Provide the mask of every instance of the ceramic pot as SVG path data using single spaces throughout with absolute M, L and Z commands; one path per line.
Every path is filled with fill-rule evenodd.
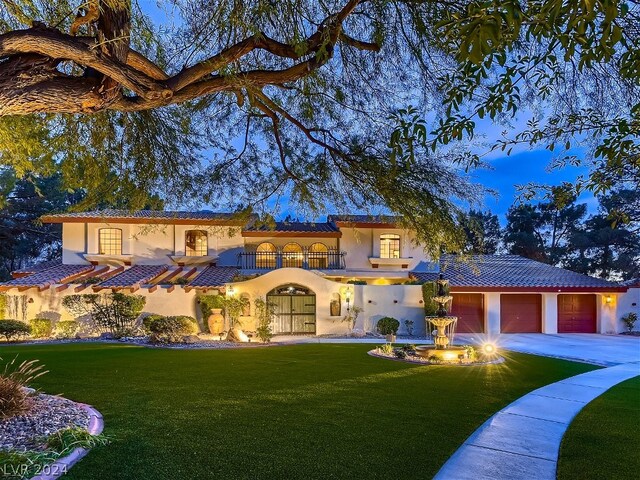
M 212 309 L 212 314 L 208 317 L 207 322 L 208 327 L 209 331 L 212 335 L 218 335 L 224 331 L 224 321 L 225 321 L 224 317 L 221 313 L 223 309 Z

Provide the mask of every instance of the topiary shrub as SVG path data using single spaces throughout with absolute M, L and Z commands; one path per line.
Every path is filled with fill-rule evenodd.
M 79 329 L 79 325 L 77 321 L 73 320 L 67 321 L 61 321 L 57 322 L 56 327 L 56 336 L 59 338 L 74 338 Z
M 156 314 L 151 314 L 143 318 L 142 322 L 144 331 L 148 336 L 152 333 L 151 329 L 151 325 L 156 321 L 162 318 L 166 318 L 162 315 Z
M 51 337 L 53 330 L 52 320 L 45 318 L 35 318 L 29 321 L 30 333 L 32 337 L 37 338 L 47 338 Z
M 192 317 L 184 316 L 174 316 L 172 317 L 163 317 L 156 320 L 151 323 L 150 328 L 152 335 L 152 340 L 156 342 L 165 343 L 174 343 L 181 342 L 184 336 L 195 334 L 198 330 L 196 321 Z
M 30 331 L 29 325 L 21 321 L 9 319 L 0 320 L 0 336 L 4 336 L 7 341 L 10 341 L 29 335 Z
M 378 321 L 376 327 L 379 334 L 386 335 L 396 335 L 400 325 L 400 323 L 397 319 L 390 317 L 383 317 Z

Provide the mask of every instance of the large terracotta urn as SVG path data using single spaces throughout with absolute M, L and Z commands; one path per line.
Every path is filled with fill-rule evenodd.
M 224 331 L 224 322 L 225 320 L 222 314 L 222 309 L 212 309 L 212 314 L 208 317 L 207 322 L 209 330 L 212 335 L 218 335 Z

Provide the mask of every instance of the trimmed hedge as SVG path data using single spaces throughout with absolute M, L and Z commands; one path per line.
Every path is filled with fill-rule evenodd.
M 30 333 L 32 337 L 37 338 L 47 338 L 51 337 L 53 330 L 53 325 L 51 320 L 46 318 L 35 318 L 29 321 Z
M 376 327 L 378 332 L 383 335 L 389 335 L 393 334 L 393 335 L 397 334 L 398 328 L 399 330 L 400 323 L 397 319 L 390 317 L 382 317 L 377 323 Z
M 157 319 L 151 323 L 150 330 L 152 333 L 153 341 L 167 343 L 174 343 L 181 342 L 185 336 L 196 334 L 198 331 L 197 321 L 193 317 L 185 316 L 174 316 L 170 317 L 164 317 Z
M 30 331 L 29 325 L 21 321 L 9 319 L 0 320 L 0 336 L 5 337 L 7 341 L 9 341 L 25 336 L 29 335 Z
M 151 314 L 143 318 L 143 321 L 142 321 L 144 332 L 148 335 L 152 333 L 151 327 L 152 323 L 153 323 L 159 319 L 164 318 L 166 318 L 164 316 L 157 314 Z

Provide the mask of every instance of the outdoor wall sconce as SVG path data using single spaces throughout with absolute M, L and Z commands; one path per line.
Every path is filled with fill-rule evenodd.
M 30 297 L 27 302 L 30 303 L 34 303 L 34 299 L 31 297 Z
M 351 292 L 351 290 L 347 290 L 345 293 L 345 298 L 347 306 L 347 312 L 351 311 L 350 310 Z
M 423 304 L 424 303 L 423 300 L 419 300 L 419 304 Z
M 227 291 L 227 295 L 232 296 L 233 296 L 234 292 L 234 288 L 230 286 L 231 287 L 228 287 Z
M 612 302 L 612 296 L 610 295 L 606 295 L 605 298 L 605 303 L 607 304 L 611 304 Z

